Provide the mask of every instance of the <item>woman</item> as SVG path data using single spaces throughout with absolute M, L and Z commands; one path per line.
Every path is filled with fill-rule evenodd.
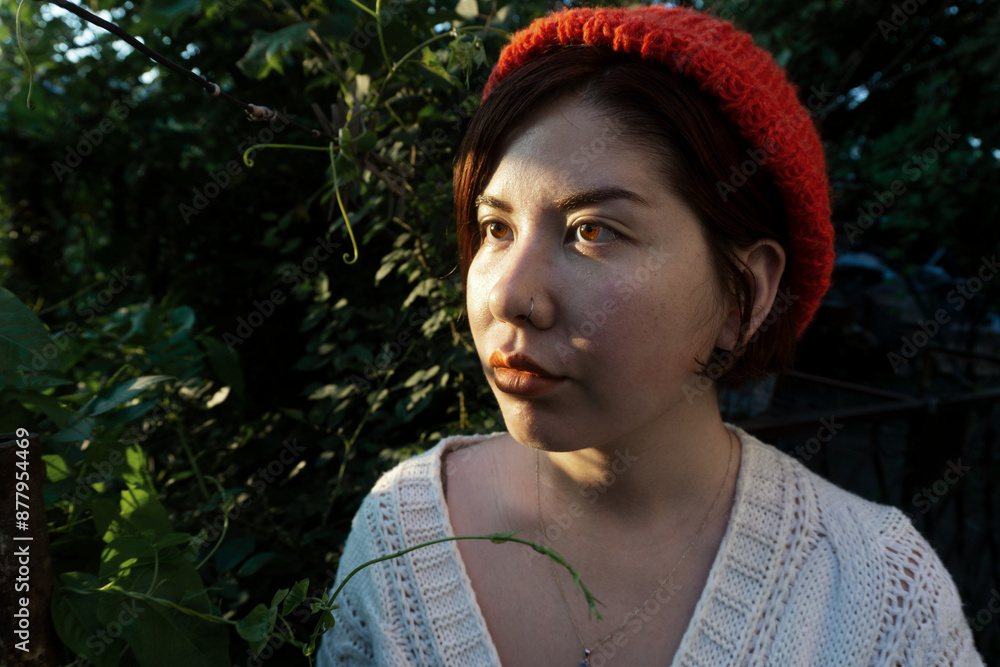
M 789 457 L 720 419 L 715 383 L 737 384 L 783 369 L 828 285 L 834 251 L 822 147 L 809 117 L 774 60 L 728 24 L 686 9 L 652 8 L 566 10 L 538 20 L 514 37 L 499 59 L 460 151 L 455 172 L 456 211 L 470 325 L 485 374 L 499 402 L 508 432 L 448 439 L 383 476 L 359 510 L 341 562 L 340 579 L 358 564 L 422 542 L 454 535 L 515 531 L 560 551 L 603 604 L 601 621 L 591 617 L 569 574 L 523 545 L 468 541 L 441 543 L 366 569 L 342 590 L 336 626 L 324 639 L 320 665 L 980 665 L 954 584 L 933 551 L 898 510 L 869 503 L 820 479 Z

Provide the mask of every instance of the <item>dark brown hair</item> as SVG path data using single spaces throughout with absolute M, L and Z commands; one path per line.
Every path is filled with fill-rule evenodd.
M 667 186 L 693 210 L 701 224 L 719 287 L 733 295 L 740 313 L 739 344 L 730 354 L 717 349 L 709 361 L 698 360 L 703 375 L 731 387 L 789 368 L 796 342 L 794 317 L 788 316 L 779 297 L 756 333 L 748 335 L 755 284 L 736 252 L 764 238 L 776 239 L 786 250 L 789 246 L 782 198 L 762 166 L 768 157 L 767 147 L 750 147 L 723 116 L 715 100 L 698 90 L 696 83 L 671 72 L 666 66 L 597 47 L 581 45 L 554 48 L 509 74 L 491 92 L 469 124 L 456 161 L 454 180 L 461 274 L 465 286 L 471 262 L 481 243 L 475 201 L 489 182 L 510 139 L 553 105 L 572 96 L 613 120 L 625 140 L 646 153 L 661 170 Z M 779 290 L 787 290 L 786 273 L 779 284 Z

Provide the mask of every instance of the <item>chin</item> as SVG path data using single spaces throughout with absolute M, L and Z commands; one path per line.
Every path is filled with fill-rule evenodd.
M 558 419 L 551 415 L 533 414 L 532 405 L 526 410 L 505 406 L 501 402 L 501 407 L 507 430 L 513 439 L 524 445 L 535 449 L 552 452 L 569 452 L 586 448 L 589 443 L 576 436 L 577 429 L 568 425 L 566 420 Z

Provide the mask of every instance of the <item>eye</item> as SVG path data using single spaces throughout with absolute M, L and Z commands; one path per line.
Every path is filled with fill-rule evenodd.
M 489 222 L 484 225 L 486 233 L 492 238 L 498 240 L 503 240 L 509 237 L 510 229 L 506 224 L 499 222 Z
M 592 222 L 583 222 L 572 227 L 570 231 L 573 236 L 573 240 L 586 243 L 610 242 L 622 239 L 621 235 L 617 232 L 603 225 Z

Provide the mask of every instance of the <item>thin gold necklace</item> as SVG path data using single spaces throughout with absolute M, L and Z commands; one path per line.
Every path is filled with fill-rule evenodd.
M 729 457 L 726 474 L 705 518 L 694 537 L 688 544 L 681 556 L 667 575 L 644 601 L 625 617 L 623 623 L 593 644 L 595 648 L 602 645 L 625 626 L 671 579 L 674 573 L 684 560 L 702 534 L 710 520 L 725 487 L 730 473 L 734 447 L 732 443 L 732 433 L 727 430 L 730 444 Z M 550 561 L 553 575 L 565 607 L 584 652 L 584 656 L 580 667 L 590 667 L 589 657 L 593 651 L 584 642 L 575 618 L 571 610 L 562 585 L 557 575 L 554 562 Z M 541 516 L 540 499 L 539 468 L 540 453 L 536 448 L 535 467 L 535 477 L 537 520 L 543 543 L 548 546 L 544 527 Z

